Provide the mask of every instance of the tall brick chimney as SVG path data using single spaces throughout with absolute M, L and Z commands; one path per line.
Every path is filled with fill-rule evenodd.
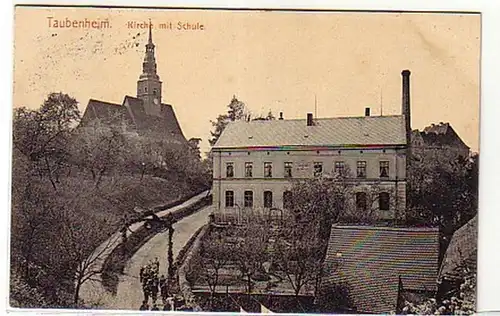
M 408 70 L 403 70 L 402 73 L 402 114 L 405 118 L 405 124 L 406 138 L 408 146 L 411 144 L 411 132 L 412 134 L 411 125 L 411 119 L 410 96 L 410 76 L 411 72 Z
M 406 209 L 405 214 L 411 206 L 410 199 L 410 194 L 411 190 L 410 186 L 411 170 L 411 157 L 412 153 L 411 148 L 411 137 L 412 133 L 411 126 L 411 119 L 410 96 L 410 76 L 411 72 L 408 70 L 402 70 L 402 115 L 404 116 L 406 137 L 407 146 L 406 147 L 406 198 L 405 197 L 406 205 Z

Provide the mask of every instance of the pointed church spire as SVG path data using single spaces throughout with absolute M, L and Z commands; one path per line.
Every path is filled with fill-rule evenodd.
M 152 26 L 151 19 L 149 19 L 149 35 L 148 44 L 153 44 L 152 37 Z
M 146 45 L 146 49 L 145 56 L 143 64 L 143 72 L 141 76 L 142 77 L 153 77 L 157 79 L 158 79 L 157 72 L 156 62 L 155 57 L 155 46 L 152 40 L 152 24 L 150 19 L 149 24 L 149 33 L 148 42 Z
M 152 33 L 153 25 L 149 19 L 148 41 L 145 46 L 146 49 L 142 67 L 142 72 L 137 83 L 137 97 L 141 99 L 143 102 L 144 109 L 147 115 L 161 115 L 162 83 L 157 73 L 157 66 L 155 56 L 155 46 L 152 39 Z

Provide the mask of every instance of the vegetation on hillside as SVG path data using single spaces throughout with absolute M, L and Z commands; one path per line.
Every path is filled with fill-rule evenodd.
M 83 128 L 79 127 L 80 114 L 75 99 L 63 93 L 52 93 L 37 110 L 18 108 L 14 109 L 13 131 L 11 257 L 11 305 L 18 307 L 78 307 L 85 303 L 79 299 L 79 287 L 99 273 L 85 263 L 91 253 L 123 225 L 126 217 L 132 214 L 135 206 L 150 207 L 172 201 L 209 185 L 209 177 L 192 146 L 153 140 L 129 133 L 123 128 L 99 122 L 94 126 Z

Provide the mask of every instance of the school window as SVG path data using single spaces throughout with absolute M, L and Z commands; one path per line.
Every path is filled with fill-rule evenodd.
M 366 178 L 366 161 L 358 161 L 357 164 L 357 177 L 360 178 Z
M 380 177 L 383 178 L 388 178 L 389 176 L 389 161 L 380 161 Z
M 270 178 L 271 176 L 272 178 L 272 163 L 270 162 L 265 162 L 264 165 L 264 177 Z
M 339 174 L 343 174 L 344 173 L 345 165 L 343 161 L 336 161 L 334 167 L 334 169 L 335 173 Z
M 267 208 L 272 208 L 273 204 L 273 196 L 271 191 L 264 191 L 264 207 Z
M 323 171 L 323 166 L 322 162 L 314 162 L 314 176 L 317 177 L 321 176 Z
M 253 163 L 251 162 L 246 162 L 245 165 L 245 177 L 253 177 Z
M 228 207 L 234 207 L 234 192 L 232 191 L 226 191 L 225 194 L 225 206 Z
M 291 178 L 292 176 L 292 169 L 293 165 L 292 162 L 285 162 L 284 165 L 284 176 L 287 178 Z
M 284 191 L 283 194 L 283 208 L 286 209 L 290 209 L 292 205 L 292 192 L 290 191 Z
M 366 210 L 367 208 L 367 194 L 364 192 L 357 192 L 356 195 L 356 206 L 358 210 Z
M 253 207 L 253 191 L 245 191 L 244 194 L 244 207 Z
M 384 211 L 388 211 L 390 207 L 390 198 L 389 193 L 385 192 L 381 192 L 379 195 L 379 209 Z
M 226 163 L 226 177 L 229 178 L 233 178 L 234 176 L 234 165 L 231 161 L 230 163 Z

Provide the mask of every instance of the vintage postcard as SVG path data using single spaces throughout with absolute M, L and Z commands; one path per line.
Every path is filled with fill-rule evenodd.
M 15 8 L 14 74 L 10 268 L 10 308 L 59 308 L 108 310 L 273 313 L 472 314 L 476 309 L 481 14 L 457 13 L 201 9 L 35 6 L 23 5 Z

